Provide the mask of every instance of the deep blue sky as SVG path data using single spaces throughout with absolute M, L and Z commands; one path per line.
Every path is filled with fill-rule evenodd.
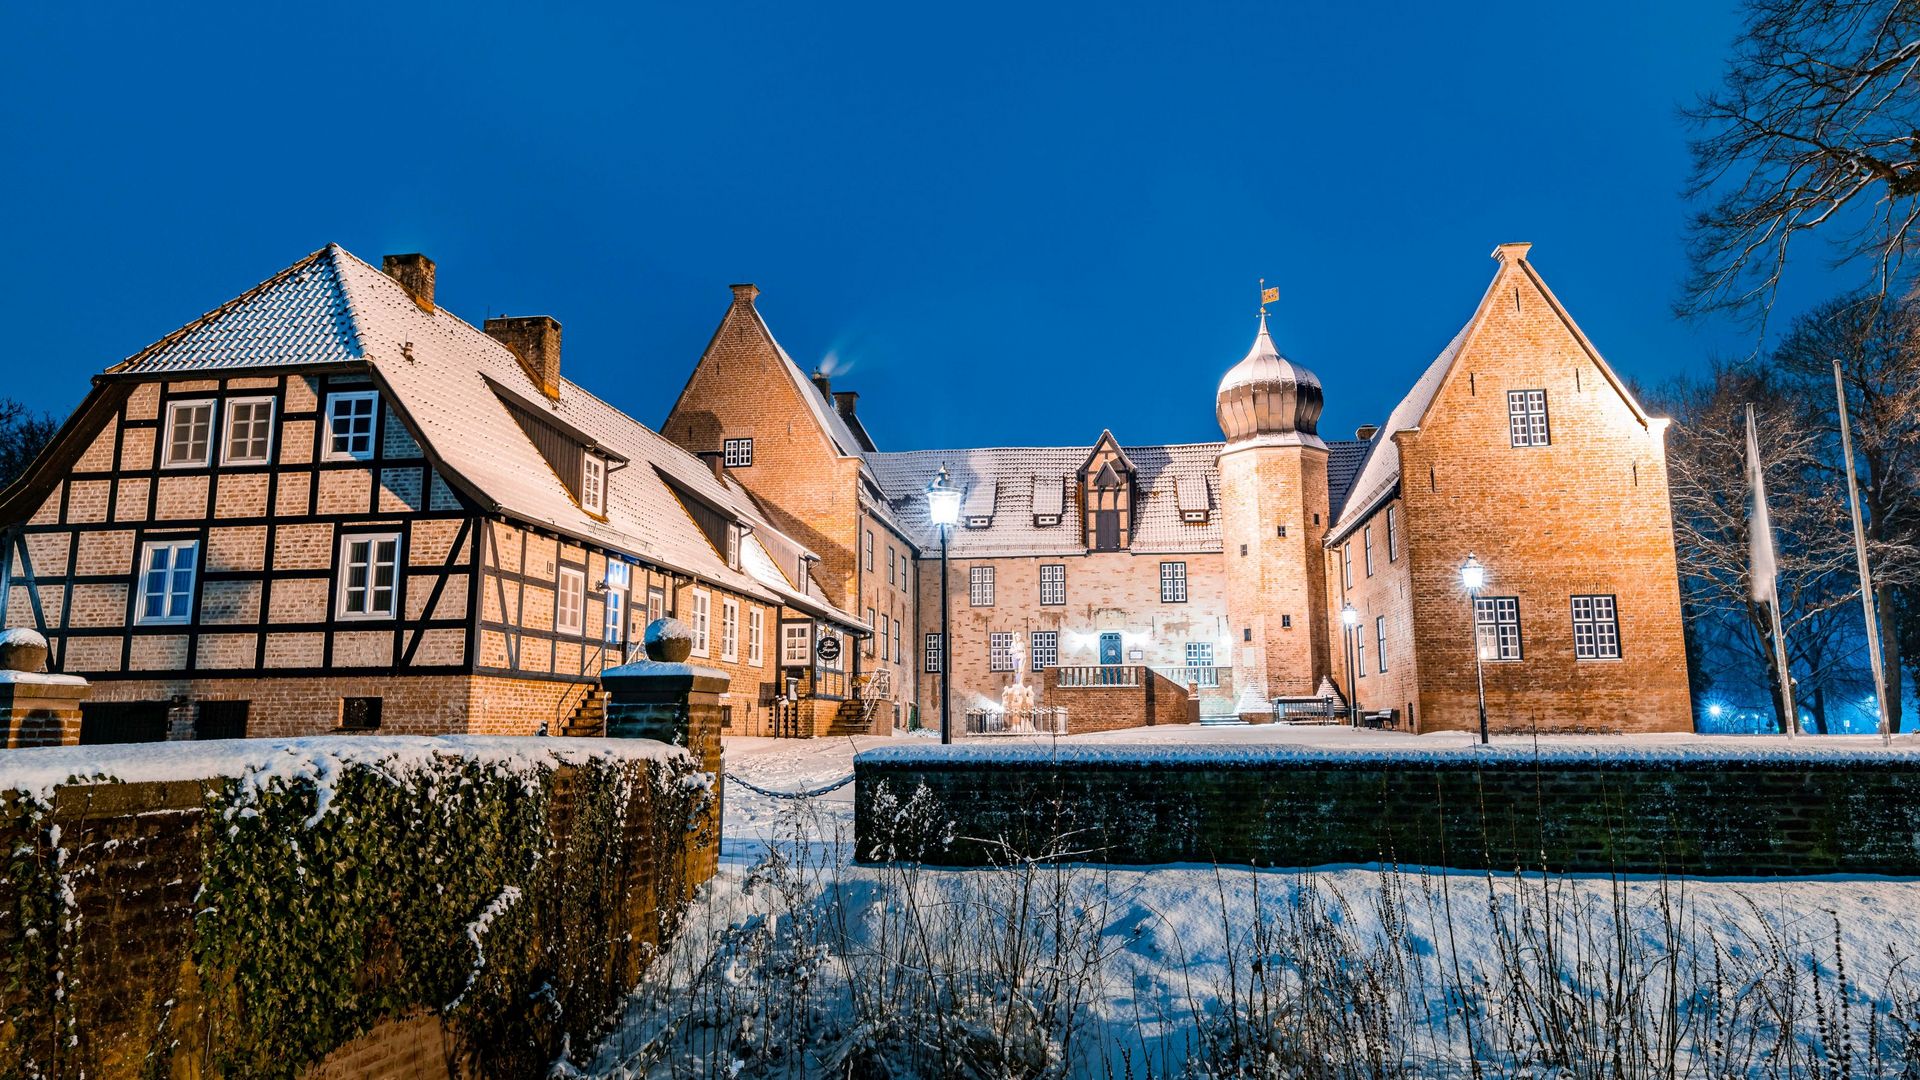
M 477 324 L 486 313 L 551 313 L 565 324 L 565 370 L 642 419 L 658 425 L 727 304 L 729 281 L 757 281 L 769 324 L 803 366 L 836 356 L 881 447 L 1087 442 L 1108 425 L 1126 442 L 1214 439 L 1213 386 L 1251 341 L 1258 277 L 1282 289 L 1272 325 L 1281 350 L 1320 373 L 1330 436 L 1380 418 L 1470 313 L 1495 266 L 1487 255 L 1497 241 L 1532 240 L 1534 261 L 1617 369 L 1648 382 L 1754 344 L 1737 326 L 1676 323 L 1686 150 L 1676 105 L 1713 84 L 1736 25 L 1731 5 L 1292 5 L 882 6 L 823 14 L 810 5 L 725 2 L 548 14 L 529 4 L 411 12 L 411 5 L 260 5 L 226 11 L 14 5 L 0 84 L 0 200 L 9 226 L 0 297 L 8 338 L 1 392 L 64 415 L 93 374 L 330 240 L 375 263 L 383 252 L 422 250 L 438 261 L 441 303 Z

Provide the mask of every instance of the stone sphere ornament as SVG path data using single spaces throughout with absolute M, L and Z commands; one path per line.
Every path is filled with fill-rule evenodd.
M 43 671 L 48 651 L 48 641 L 36 631 L 22 627 L 0 631 L 0 670 L 6 670 L 36 673 Z
M 647 658 L 655 662 L 674 663 L 685 663 L 691 655 L 693 636 L 691 629 L 678 619 L 667 617 L 654 620 L 646 627 L 644 634 L 644 646 Z

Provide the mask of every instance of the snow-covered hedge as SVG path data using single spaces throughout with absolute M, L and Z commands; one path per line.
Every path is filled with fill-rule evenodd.
M 691 889 L 689 849 L 712 844 L 711 779 L 684 750 L 637 740 L 375 737 L 53 748 L 0 753 L 0 839 L 9 851 L 8 880 L 0 895 L 0 945 L 11 1025 L 0 1025 L 0 1075 L 172 1075 L 181 1066 L 208 1076 L 289 1077 L 388 1018 L 436 1012 L 474 1075 L 538 1076 L 563 1043 L 597 1035 L 650 953 L 673 929 Z

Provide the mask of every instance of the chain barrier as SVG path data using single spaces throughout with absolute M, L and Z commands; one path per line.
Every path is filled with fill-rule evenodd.
M 731 771 L 726 771 L 725 778 L 763 796 L 784 799 L 800 799 L 816 797 L 831 792 L 852 782 L 856 777 L 851 773 L 827 785 L 804 791 L 781 791 L 761 787 L 743 778 Z

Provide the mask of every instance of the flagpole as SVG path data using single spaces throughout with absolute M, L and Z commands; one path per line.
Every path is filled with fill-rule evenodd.
M 1797 709 L 1793 694 L 1789 658 L 1785 643 L 1777 581 L 1777 563 L 1766 500 L 1764 471 L 1759 455 L 1754 406 L 1750 402 L 1746 407 L 1748 469 L 1753 504 L 1749 514 L 1750 592 L 1755 601 L 1765 604 L 1769 611 L 1784 714 L 1783 718 L 1786 738 L 1793 740 L 1798 726 Z
M 1866 626 L 1869 657 L 1875 684 L 1879 732 L 1885 745 L 1890 745 L 1891 731 L 1885 674 L 1882 665 L 1881 645 L 1860 501 L 1850 439 L 1850 423 L 1840 360 L 1836 358 L 1833 363 L 1844 464 L 1847 480 L 1861 589 L 1861 599 Z

